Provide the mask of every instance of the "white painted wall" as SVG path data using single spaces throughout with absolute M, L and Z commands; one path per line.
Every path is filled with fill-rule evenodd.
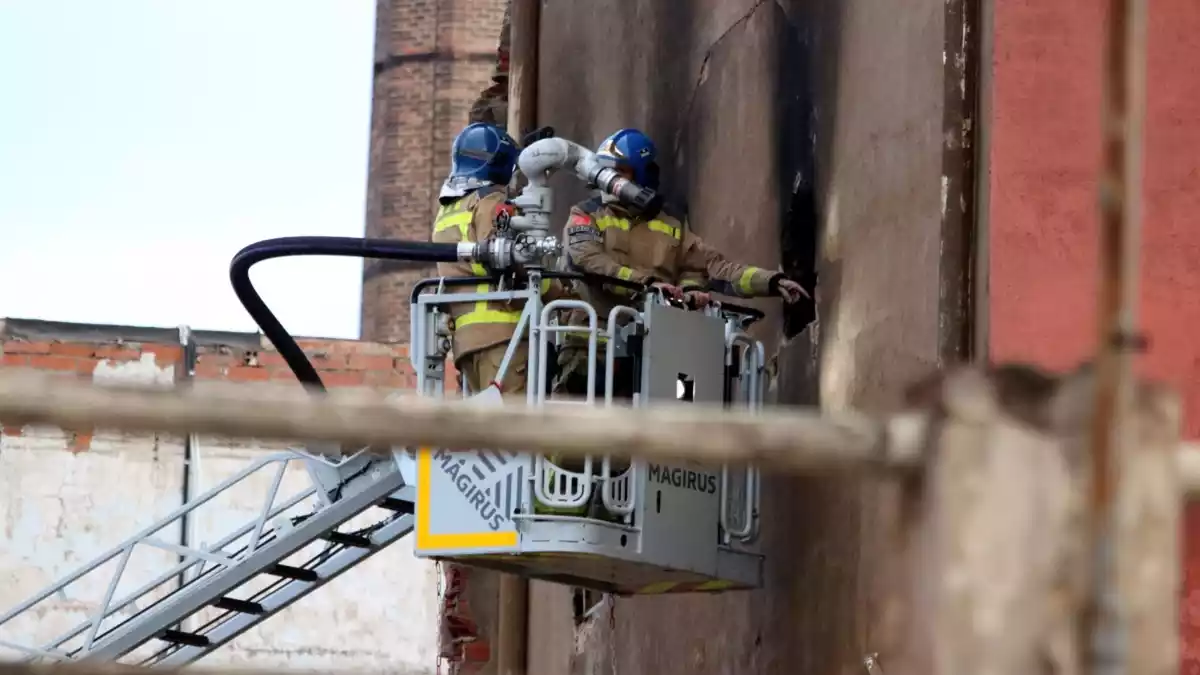
M 57 429 L 26 428 L 21 436 L 2 436 L 0 451 L 0 614 L 174 510 L 181 504 L 184 466 L 182 439 L 97 432 L 89 450 L 76 454 L 67 450 L 71 436 Z M 310 670 L 385 673 L 434 673 L 437 659 L 437 578 L 434 564 L 413 557 L 410 539 L 403 539 L 201 661 L 205 666 L 276 667 Z M 0 640 L 31 646 L 47 640 L 83 621 L 103 597 L 114 565 L 109 565 L 43 602 L 31 612 L 0 627 Z M 261 471 L 252 481 L 196 512 L 193 543 L 210 542 L 254 517 L 272 481 L 271 471 Z M 266 448 L 199 438 L 196 495 L 245 467 Z M 141 549 L 132 556 L 118 595 L 138 587 L 176 563 L 176 554 L 154 549 Z M 150 361 L 121 372 L 96 376 L 170 383 Z M 287 472 L 280 498 L 307 485 L 306 474 L 298 464 Z M 179 543 L 180 531 L 162 531 L 163 540 Z M 0 648 L 0 658 L 11 658 L 14 652 Z M 290 512 L 303 513 L 306 501 Z

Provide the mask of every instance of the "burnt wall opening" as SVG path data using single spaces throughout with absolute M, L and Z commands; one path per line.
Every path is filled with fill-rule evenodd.
M 816 320 L 816 291 L 819 278 L 817 264 L 820 218 L 817 210 L 816 107 L 816 92 L 813 86 L 813 67 L 816 56 L 811 52 L 813 17 L 804 15 L 796 8 L 790 13 L 781 9 L 782 29 L 776 40 L 778 56 L 776 104 L 779 122 L 775 176 L 781 193 L 790 197 L 781 201 L 779 236 L 782 270 L 809 290 L 814 299 L 782 306 L 782 329 L 785 340 L 796 337 Z

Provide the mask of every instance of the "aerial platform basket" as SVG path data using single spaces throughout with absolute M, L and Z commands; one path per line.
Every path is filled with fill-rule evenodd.
M 688 463 L 660 463 L 603 456 L 567 465 L 542 455 L 506 453 L 485 449 L 455 452 L 432 448 L 395 454 L 402 470 L 417 485 L 415 551 L 419 557 L 447 560 L 618 594 L 720 591 L 761 586 L 763 558 L 757 550 L 759 475 L 753 467 L 717 467 Z M 483 279 L 425 280 L 414 290 L 412 356 L 420 390 L 427 395 L 442 396 L 448 343 L 444 310 L 448 304 L 517 298 L 527 301 L 509 357 L 520 340 L 529 341 L 529 388 L 526 403 L 534 405 L 580 405 L 547 398 L 557 336 L 571 331 L 587 337 L 587 348 L 601 355 L 589 377 L 587 401 L 596 405 L 653 406 L 657 402 L 681 400 L 759 409 L 762 401 L 764 358 L 762 345 L 745 334 L 745 328 L 763 315 L 755 310 L 717 304 L 692 312 L 647 293 L 640 309 L 618 306 L 603 321 L 586 301 L 560 300 L 545 304 L 527 289 L 493 292 L 452 292 L 453 286 L 478 284 Z M 555 318 L 564 310 L 583 310 L 591 323 L 583 328 L 560 325 Z M 617 367 L 632 379 L 632 399 L 613 398 Z M 468 395 L 480 405 L 505 405 L 495 387 Z M 603 399 L 595 396 L 597 381 L 605 382 Z

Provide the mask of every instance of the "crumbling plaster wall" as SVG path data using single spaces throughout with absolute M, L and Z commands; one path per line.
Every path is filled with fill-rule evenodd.
M 779 402 L 875 408 L 890 403 L 909 379 L 961 354 L 966 308 L 969 184 L 962 180 L 970 139 L 966 41 L 961 35 L 963 1 L 917 0 L 886 10 L 867 0 L 822 3 L 799 0 L 593 0 L 542 3 L 538 123 L 554 126 L 558 134 L 591 145 L 622 126 L 638 126 L 656 138 L 669 196 L 687 207 L 693 229 L 738 260 L 798 271 L 818 246 L 820 320 L 806 331 L 785 341 L 777 301 L 760 303 L 776 314 L 757 331 L 779 357 Z M 768 559 L 766 588 L 756 592 L 703 597 L 665 596 L 617 600 L 602 608 L 587 625 L 573 629 L 567 589 L 535 582 L 531 599 L 530 675 L 566 673 L 862 673 L 861 656 L 878 645 L 875 625 L 888 502 L 880 487 L 844 478 L 808 480 L 775 477 L 765 483 L 763 542 Z M 560 212 L 583 195 L 568 181 L 561 182 Z
M 169 434 L 137 434 L 101 429 L 90 433 L 35 426 L 0 428 L 0 613 L 5 613 L 178 508 L 184 500 L 185 439 Z M 438 670 L 438 578 L 435 564 L 413 556 L 411 539 L 405 538 L 200 661 L 206 667 L 290 668 L 311 671 L 424 675 Z M 174 330 L 0 319 L 0 369 L 32 369 L 106 381 L 177 386 L 183 355 Z M 301 345 L 328 387 L 373 387 L 386 392 L 412 389 L 415 377 L 402 346 L 342 340 L 300 340 Z M 0 628 L 0 640 L 28 647 L 42 645 L 85 622 L 101 604 L 117 564 L 114 560 L 44 600 Z M 277 353 L 255 334 L 198 332 L 194 378 L 201 381 L 249 382 L 296 381 Z M 269 464 L 192 514 L 191 545 L 211 544 L 258 515 L 279 464 Z M 191 494 L 194 498 L 283 446 L 259 441 L 198 436 L 194 448 Z M 135 548 L 115 596 L 120 599 L 178 563 L 176 554 L 144 545 Z M 276 505 L 311 485 L 301 462 L 290 462 L 276 499 Z M 157 535 L 169 543 L 183 543 L 177 522 Z M 297 516 L 312 510 L 307 498 L 281 515 Z M 319 552 L 321 542 L 305 547 L 296 559 Z M 249 597 L 266 579 L 239 591 L 236 597 Z M 134 651 L 133 656 L 148 656 L 161 642 Z M 160 598 L 176 586 L 170 581 L 153 592 Z M 12 649 L 0 648 L 0 660 L 19 657 Z M 367 512 L 348 526 L 367 525 L 360 520 L 381 517 Z

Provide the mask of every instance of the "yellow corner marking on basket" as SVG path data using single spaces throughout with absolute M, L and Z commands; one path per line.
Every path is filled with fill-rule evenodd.
M 430 484 L 432 472 L 432 448 L 419 448 L 417 452 L 417 471 L 416 546 L 418 550 L 439 549 L 476 549 L 506 547 L 516 547 L 518 543 L 518 534 L 514 531 L 441 534 L 430 532 Z
M 733 582 L 722 580 L 710 580 L 697 585 L 694 590 L 697 591 L 711 591 L 727 589 L 737 585 Z

